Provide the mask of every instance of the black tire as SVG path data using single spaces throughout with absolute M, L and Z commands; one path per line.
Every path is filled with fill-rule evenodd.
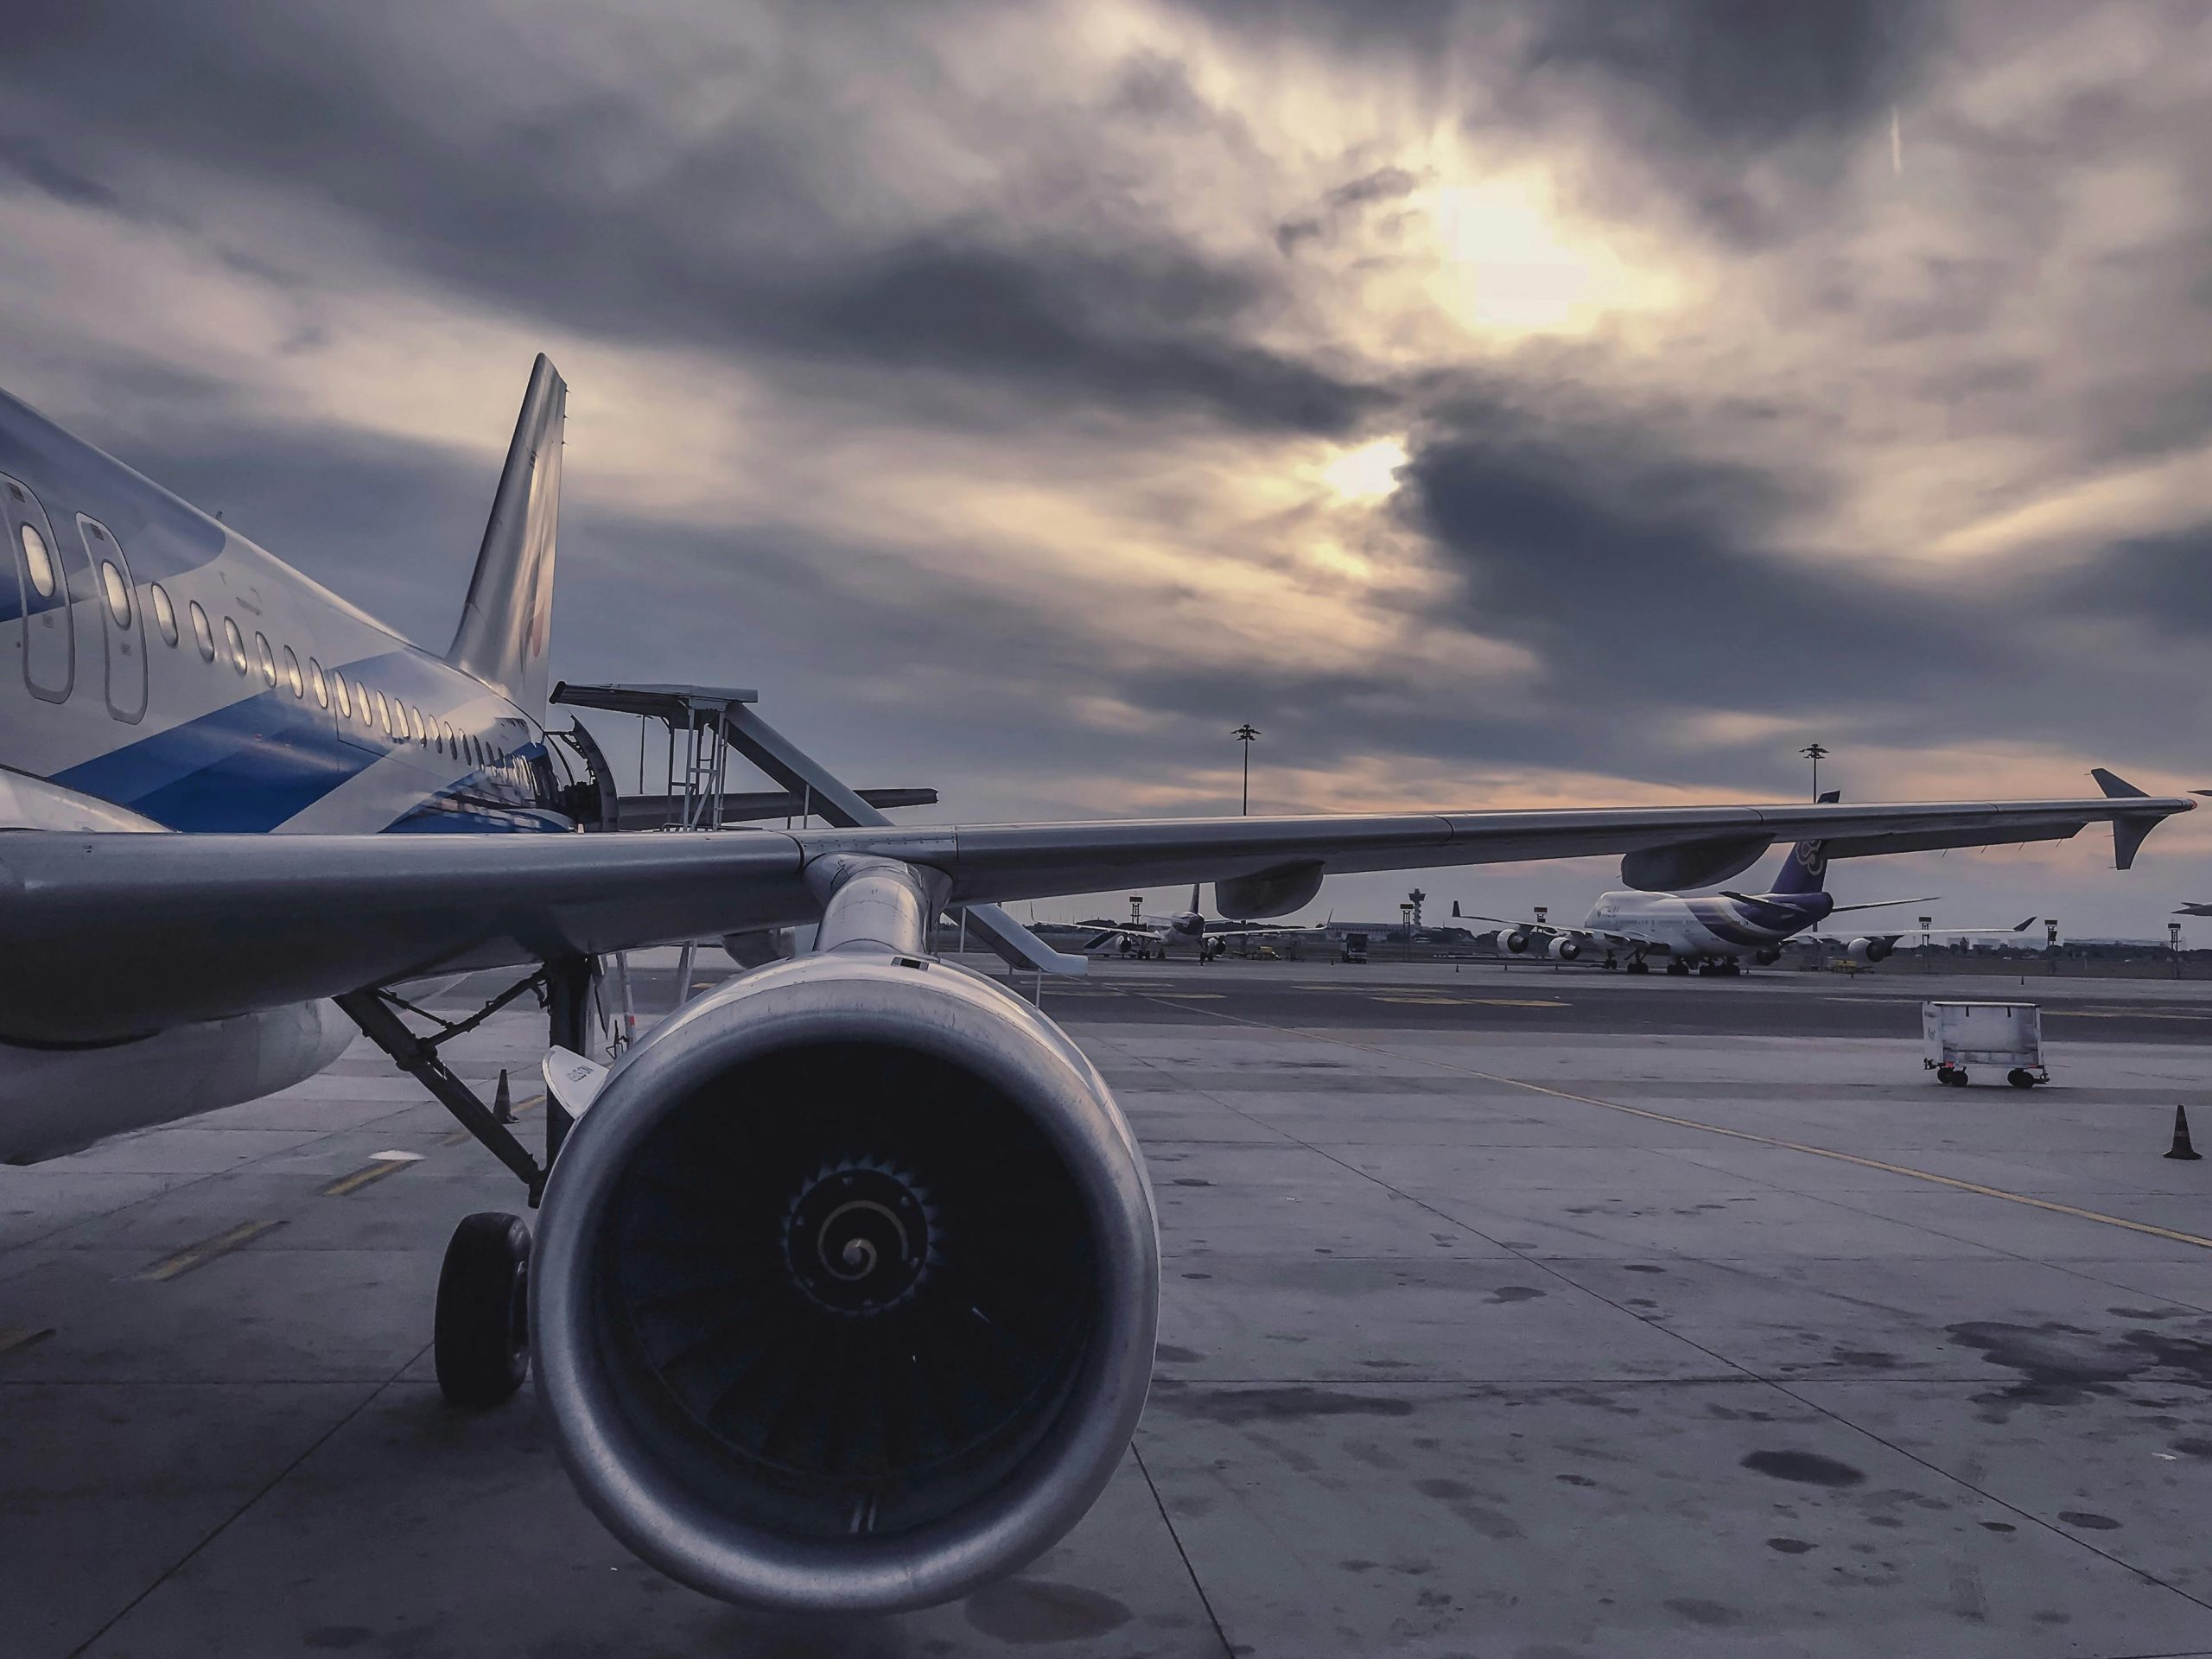
M 444 1398 L 454 1406 L 480 1409 L 499 1405 L 512 1396 L 527 1376 L 530 1360 L 527 1318 L 527 1281 L 532 1237 L 522 1218 L 501 1212 L 480 1212 L 466 1217 L 453 1234 L 443 1260 L 435 1303 L 434 1349 L 436 1378 Z
M 2037 1079 L 2025 1069 L 2017 1068 L 2007 1073 L 2007 1082 L 2016 1089 L 2026 1090 L 2034 1088 Z

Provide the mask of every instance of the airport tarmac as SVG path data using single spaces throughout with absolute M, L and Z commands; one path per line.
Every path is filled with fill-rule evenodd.
M 2162 1159 L 2177 1101 L 2212 1135 L 2204 989 L 2190 982 L 1942 987 L 2045 1003 L 2053 1088 L 1938 1090 L 1921 1070 L 1916 1001 L 1894 982 L 1798 976 L 1672 982 L 1524 969 L 1184 963 L 1103 969 L 1099 983 L 1044 996 L 1109 1077 L 1150 1157 L 1166 1255 L 1158 1381 L 1122 1476 L 1068 1540 L 1020 1576 L 947 1608 L 836 1624 L 764 1620 L 695 1596 L 636 1563 L 582 1509 L 524 1396 L 474 1417 L 439 1402 L 427 1353 L 432 1291 L 448 1231 L 469 1210 L 520 1207 L 516 1184 L 379 1056 L 359 1045 L 327 1073 L 278 1096 L 0 1175 L 0 1645 L 4 1655 L 2212 1655 L 2212 1165 Z M 542 1025 L 509 1013 L 448 1051 L 478 1080 L 511 1066 L 526 1098 Z

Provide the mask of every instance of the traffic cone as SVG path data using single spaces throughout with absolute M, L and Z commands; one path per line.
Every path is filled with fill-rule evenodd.
M 2177 1103 L 2176 1109 L 2171 1148 L 2164 1155 L 2168 1160 L 2200 1160 L 2202 1156 L 2193 1147 L 2184 1107 Z
M 493 1112 L 495 1122 L 503 1124 L 512 1124 L 515 1120 L 512 1106 L 508 1071 L 503 1069 L 499 1071 Z

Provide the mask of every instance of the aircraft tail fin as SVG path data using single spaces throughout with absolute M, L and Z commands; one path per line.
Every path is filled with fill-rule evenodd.
M 502 692 L 534 717 L 542 718 L 547 707 L 550 617 L 567 386 L 546 356 L 536 359 L 448 662 Z
M 1775 896 L 1807 895 L 1824 892 L 1827 861 L 1824 842 L 1816 839 L 1796 843 L 1786 858 L 1769 892 Z M 1840 791 L 1823 791 L 1819 798 L 1820 804 L 1834 804 L 1840 799 Z

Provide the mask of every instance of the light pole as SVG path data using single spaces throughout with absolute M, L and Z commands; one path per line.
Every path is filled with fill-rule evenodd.
M 1819 796 L 1819 765 L 1821 760 L 1831 753 L 1824 747 L 1816 741 L 1798 751 L 1812 762 L 1812 791 L 1814 799 L 1817 802 Z
M 1235 728 L 1231 734 L 1243 747 L 1243 779 L 1242 810 L 1244 815 L 1249 815 L 1249 781 L 1250 746 L 1262 734 L 1248 721 Z

